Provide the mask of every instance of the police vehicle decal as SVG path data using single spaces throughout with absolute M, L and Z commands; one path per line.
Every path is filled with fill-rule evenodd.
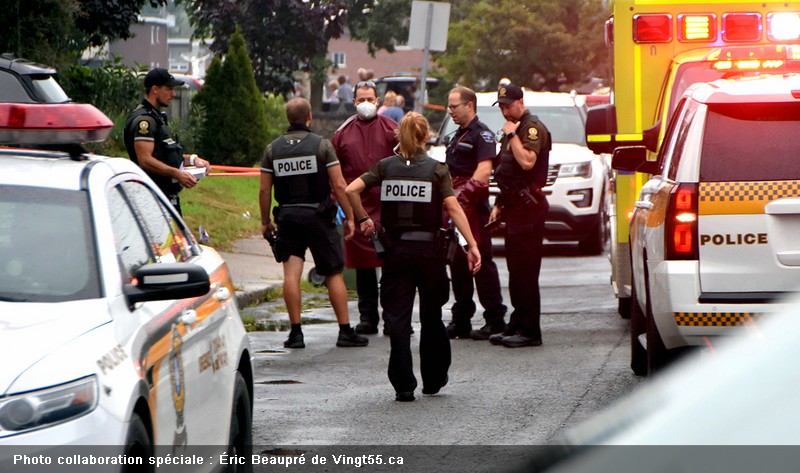
M 424 181 L 404 180 L 384 180 L 381 185 L 381 201 L 411 202 L 430 203 L 432 200 L 432 183 Z
M 172 337 L 172 352 L 169 359 L 169 366 L 173 403 L 176 414 L 176 428 L 173 442 L 173 446 L 181 445 L 185 445 L 187 441 L 187 434 L 184 419 L 185 387 L 186 389 L 182 356 L 182 338 L 177 326 L 173 326 Z
M 97 365 L 101 370 L 103 374 L 107 374 L 121 364 L 124 360 L 128 358 L 128 354 L 122 346 L 118 344 L 108 352 L 103 355 L 100 359 L 96 360 Z
M 757 321 L 765 314 L 761 313 L 739 313 L 731 312 L 707 313 L 675 312 L 673 315 L 678 326 L 698 327 L 715 326 L 725 326 L 725 327 L 746 325 Z
M 791 181 L 730 182 L 711 182 L 699 184 L 698 214 L 704 215 L 751 214 L 763 214 L 765 205 L 771 201 L 781 198 L 800 196 L 800 181 L 795 180 Z
M 277 159 L 273 161 L 273 166 L 274 172 L 277 177 L 281 177 L 298 175 L 313 174 L 317 173 L 317 160 L 315 156 L 306 156 Z

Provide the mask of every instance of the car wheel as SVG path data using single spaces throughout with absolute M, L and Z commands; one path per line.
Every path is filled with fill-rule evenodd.
M 655 323 L 651 305 L 652 306 L 649 292 L 649 279 L 648 274 L 645 270 L 645 281 L 646 299 L 645 303 L 646 311 L 646 319 L 647 359 L 648 375 L 652 375 L 664 367 L 670 360 L 670 354 L 664 344 L 661 336 Z
M 642 311 L 636 294 L 635 287 L 632 287 L 632 295 L 629 301 L 630 332 L 631 352 L 631 361 L 630 365 L 632 370 L 636 376 L 647 376 L 647 352 L 639 341 L 639 335 L 646 333 L 646 324 L 645 315 Z
M 601 206 L 601 210 L 597 225 L 591 232 L 589 237 L 579 242 L 579 250 L 582 255 L 598 255 L 603 253 L 610 235 L 610 230 L 608 222 L 607 212 L 605 206 Z
M 123 473 L 149 473 L 154 471 L 154 467 L 149 463 L 153 453 L 152 443 L 144 423 L 138 414 L 133 414 L 129 425 L 129 429 L 126 438 L 125 455 L 129 458 L 141 458 L 141 464 L 125 465 L 122 470 Z M 130 462 L 134 464 L 140 462 Z
M 237 371 L 235 381 L 233 402 L 231 414 L 231 422 L 227 454 L 233 457 L 243 457 L 249 459 L 252 454 L 252 415 L 250 397 L 245 380 L 241 373 Z M 248 473 L 252 472 L 252 465 L 248 461 L 238 465 L 229 465 L 224 471 L 227 473 Z

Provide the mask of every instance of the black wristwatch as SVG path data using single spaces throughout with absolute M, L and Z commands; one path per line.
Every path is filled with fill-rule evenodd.
M 515 136 L 516 136 L 516 132 L 514 131 L 512 131 L 508 133 L 507 132 L 506 136 L 508 139 L 509 140 Z

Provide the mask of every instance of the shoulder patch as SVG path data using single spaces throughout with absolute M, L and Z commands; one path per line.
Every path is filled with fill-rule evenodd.
M 495 143 L 495 138 L 494 134 L 489 131 L 482 131 L 480 134 L 484 141 L 488 143 Z
M 139 133 L 143 134 L 147 134 L 149 131 L 149 123 L 145 120 L 143 120 L 139 122 Z
M 528 131 L 528 136 L 529 140 L 534 141 L 538 140 L 539 135 L 538 133 L 538 129 L 535 127 L 530 127 Z

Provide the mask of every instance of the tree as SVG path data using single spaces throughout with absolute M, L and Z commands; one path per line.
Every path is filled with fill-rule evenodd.
M 5 0 L 0 12 L 0 24 L 4 25 L 4 32 L 0 37 L 0 52 L 11 52 L 20 57 L 24 57 L 58 67 L 70 64 L 89 46 L 98 46 L 115 39 L 126 39 L 131 37 L 130 25 L 136 21 L 142 7 L 147 4 L 154 7 L 165 4 L 167 0 L 116 0 L 112 2 L 100 0 Z
M 605 57 L 602 30 L 608 11 L 601 0 L 565 0 L 558 2 L 543 0 L 481 0 L 473 5 L 462 21 L 452 22 L 448 37 L 448 52 L 437 55 L 439 64 L 445 67 L 449 76 L 455 80 L 478 90 L 493 90 L 501 77 L 507 77 L 526 86 L 536 89 L 558 90 L 560 84 L 558 78 L 562 74 L 572 83 L 579 82 L 599 67 Z
M 201 153 L 215 163 L 245 166 L 251 166 L 261 158 L 267 146 L 267 127 L 265 111 L 265 99 L 256 85 L 252 66 L 242 33 L 237 29 L 231 37 L 230 47 L 224 61 L 216 56 L 207 72 L 204 88 L 196 94 L 194 100 L 203 110 L 199 146 Z

